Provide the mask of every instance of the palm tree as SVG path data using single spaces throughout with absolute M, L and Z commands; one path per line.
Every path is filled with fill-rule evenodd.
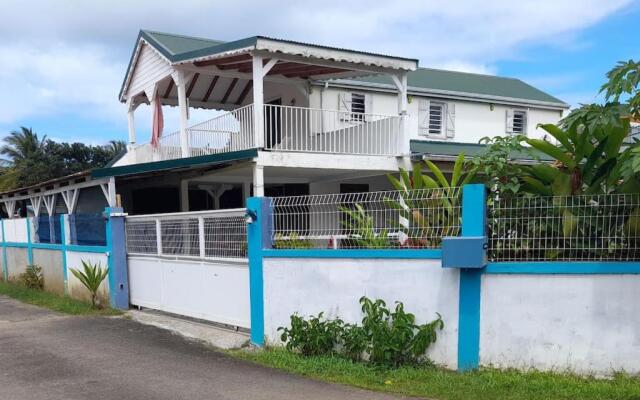
M 114 157 L 118 155 L 126 150 L 126 144 L 124 141 L 120 140 L 110 140 L 106 147 L 109 151 Z
M 46 135 L 40 139 L 37 134 L 33 132 L 32 128 L 21 127 L 19 131 L 12 131 L 8 136 L 3 139 L 4 144 L 0 148 L 0 154 L 8 158 L 6 162 L 14 165 L 21 162 L 42 154 L 46 143 Z

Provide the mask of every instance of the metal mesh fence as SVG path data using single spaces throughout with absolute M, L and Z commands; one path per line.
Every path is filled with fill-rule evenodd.
M 621 261 L 640 260 L 640 194 L 613 194 L 611 195 L 582 195 L 576 196 L 516 198 L 497 201 L 488 208 L 489 249 L 488 258 L 493 261 L 546 261 L 550 260 L 571 261 Z
M 461 195 L 461 188 L 445 188 L 441 189 L 419 189 L 404 191 L 388 191 L 361 193 L 315 195 L 271 198 L 271 204 L 273 211 L 273 227 L 272 240 L 275 248 L 439 248 L 444 236 L 458 236 L 460 231 L 461 215 L 460 199 Z
M 245 213 L 244 209 L 212 211 L 134 216 L 127 217 L 126 229 L 127 241 L 127 250 L 129 254 L 157 255 L 199 258 L 247 258 Z

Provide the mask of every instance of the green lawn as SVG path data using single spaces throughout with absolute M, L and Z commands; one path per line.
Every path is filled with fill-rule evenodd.
M 434 399 L 461 400 L 508 399 L 512 400 L 535 399 L 582 399 L 586 400 L 595 399 L 609 400 L 613 399 L 640 400 L 640 379 L 621 375 L 611 379 L 582 378 L 574 375 L 533 372 L 502 371 L 489 369 L 465 373 L 460 373 L 433 367 L 405 367 L 393 370 L 386 370 L 359 363 L 353 363 L 345 359 L 332 357 L 304 357 L 290 353 L 283 349 L 270 348 L 264 351 L 233 350 L 229 353 L 235 357 L 306 376 L 330 382 L 345 384 L 373 390 Z
M 26 288 L 25 286 L 15 283 L 0 281 L 0 295 L 5 295 L 21 301 L 27 303 L 46 308 L 66 314 L 77 315 L 118 315 L 122 312 L 110 308 L 98 309 L 94 309 L 89 302 L 85 302 L 56 294 L 39 290 Z

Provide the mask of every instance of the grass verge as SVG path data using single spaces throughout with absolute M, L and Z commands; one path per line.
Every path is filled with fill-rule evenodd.
M 99 309 L 94 309 L 89 302 L 77 300 L 70 297 L 39 290 L 31 289 L 19 284 L 15 283 L 0 281 L 0 295 L 5 295 L 26 303 L 46 308 L 66 314 L 77 315 L 121 315 L 120 311 L 109 308 Z
M 279 348 L 270 348 L 263 351 L 234 350 L 229 352 L 232 356 L 290 372 L 330 382 L 350 385 L 366 389 L 404 395 L 444 400 L 471 400 L 506 399 L 510 400 L 565 399 L 608 399 L 640 400 L 640 379 L 620 374 L 611 379 L 598 379 L 581 377 L 569 374 L 560 374 L 534 371 L 528 372 L 488 369 L 464 373 L 459 373 L 434 367 L 404 367 L 392 370 L 384 369 L 335 357 L 303 357 Z

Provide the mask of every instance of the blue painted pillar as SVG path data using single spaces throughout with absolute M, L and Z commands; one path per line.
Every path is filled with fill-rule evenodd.
M 247 231 L 250 289 L 251 321 L 251 341 L 255 346 L 260 346 L 264 345 L 264 303 L 263 280 L 263 263 L 262 250 L 266 248 L 271 248 L 271 233 L 273 224 L 272 215 L 269 198 L 261 197 L 252 197 L 247 200 L 247 216 L 253 218 L 253 222 L 248 224 Z
M 106 227 L 106 240 L 108 260 L 109 274 L 108 272 L 110 304 L 112 308 L 125 309 L 129 309 L 129 295 L 128 272 L 126 254 L 125 221 L 125 215 L 122 208 L 118 207 L 105 207 Z
M 59 216 L 60 220 L 60 235 L 62 263 L 62 267 L 64 288 L 65 294 L 69 294 L 68 287 L 68 277 L 67 254 L 67 249 L 68 241 L 67 232 L 67 228 L 69 221 L 69 215 L 63 214 Z
M 478 368 L 479 364 L 480 320 L 481 280 L 483 269 L 461 269 L 460 274 L 459 315 L 458 338 L 458 370 L 463 371 Z M 462 201 L 462 236 L 471 236 L 475 237 L 486 236 L 486 190 L 484 184 L 472 184 L 463 186 Z
M 0 222 L 2 237 L 2 245 L 3 277 L 5 281 L 8 281 L 8 275 L 7 254 L 7 250 L 5 232 L 4 224 L 4 220 L 3 218 Z
M 32 236 L 31 223 L 29 218 L 28 215 L 25 219 L 26 223 L 27 235 L 27 251 L 28 261 L 29 265 L 33 265 L 34 261 L 33 260 L 33 255 Z

